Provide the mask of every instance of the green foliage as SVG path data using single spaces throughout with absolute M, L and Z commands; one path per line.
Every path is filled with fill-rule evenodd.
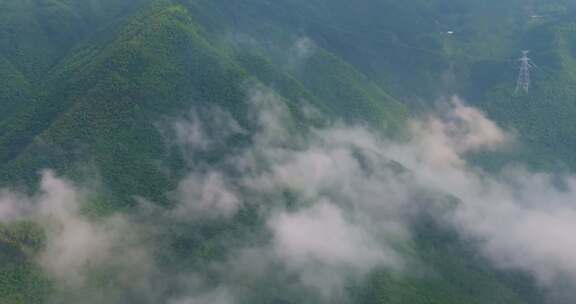
M 173 177 L 161 168 L 166 153 L 163 140 L 155 124 L 164 115 L 172 115 L 190 107 L 201 108 L 207 105 L 217 105 L 231 112 L 236 119 L 249 129 L 250 123 L 245 115 L 246 85 L 248 80 L 256 79 L 274 87 L 278 87 L 295 114 L 301 111 L 297 105 L 305 100 L 338 117 L 353 118 L 356 122 L 365 121 L 395 131 L 399 129 L 405 115 L 402 106 L 373 84 L 366 84 L 367 79 L 351 67 L 324 51 L 317 62 L 318 71 L 313 78 L 303 78 L 301 83 L 271 62 L 267 68 L 258 65 L 253 57 L 229 55 L 228 48 L 215 41 L 194 18 L 205 19 L 212 15 L 193 17 L 185 6 L 173 4 L 169 1 L 157 1 L 125 21 L 96 36 L 94 41 L 84 42 L 52 69 L 48 78 L 44 80 L 34 98 L 26 108 L 3 122 L 0 133 L 0 158 L 4 163 L 4 181 L 24 180 L 32 181 L 37 170 L 48 167 L 70 172 L 73 161 L 82 161 L 95 165 L 106 184 L 122 201 L 129 202 L 136 196 L 167 204 L 164 194 L 175 186 Z M 324 73 L 336 73 L 326 81 L 321 80 Z
M 51 285 L 49 281 L 34 262 L 34 254 L 43 246 L 44 236 L 41 230 L 30 222 L 21 222 L 5 226 L 0 226 L 0 302 L 8 304 L 29 304 L 44 303 L 51 290 Z
M 327 104 L 323 106 L 332 110 L 340 117 L 353 122 L 364 121 L 388 131 L 392 134 L 398 134 L 406 118 L 406 114 L 403 107 L 363 75 L 355 71 L 353 67 L 343 62 L 336 57 L 322 50 L 316 50 L 315 54 L 310 57 L 296 73 L 306 87 Z
M 529 162 L 539 166 L 559 168 L 566 164 L 571 168 L 575 168 L 576 162 L 573 152 L 576 147 L 573 135 L 576 130 L 576 124 L 573 118 L 576 113 L 576 105 L 575 101 L 576 91 L 576 59 L 575 55 L 576 27 L 574 23 L 569 22 L 561 25 L 545 26 L 534 31 L 526 38 L 528 43 L 533 46 L 533 58 L 540 68 L 533 70 L 533 85 L 529 94 L 513 91 L 513 82 L 507 85 L 501 84 L 488 91 L 485 100 L 481 105 L 491 116 L 505 126 L 516 131 L 521 139 L 529 145 L 526 157 Z
M 0 113 L 0 121 L 1 121 L 24 106 L 30 96 L 30 85 L 25 76 L 20 73 L 9 61 L 0 55 L 0 83 L 2 84 L 0 87 L 0 107 L 3 109 Z
M 229 112 L 249 133 L 254 127 L 246 107 L 247 87 L 264 85 L 275 90 L 294 116 L 294 131 L 302 131 L 319 122 L 306 120 L 304 107 L 311 104 L 332 119 L 368 124 L 395 136 L 402 133 L 408 110 L 394 97 L 427 97 L 441 94 L 445 88 L 462 91 L 500 123 L 515 130 L 530 148 L 524 157 L 533 163 L 562 160 L 576 167 L 574 134 L 576 109 L 576 25 L 563 19 L 572 8 L 569 1 L 534 0 L 529 9 L 546 17 L 539 22 L 516 12 L 521 0 L 458 1 L 454 0 L 420 1 L 363 0 L 359 3 L 343 0 L 289 1 L 129 0 L 0 0 L 0 183 L 34 183 L 39 169 L 52 168 L 64 174 L 78 174 L 78 167 L 94 167 L 106 191 L 89 202 L 84 211 L 90 218 L 127 210 L 140 197 L 165 206 L 172 203 L 168 195 L 186 171 L 186 162 L 173 155 L 157 125 L 167 117 L 181 117 L 183 112 L 219 107 Z M 358 303 L 538 303 L 538 293 L 528 291 L 533 285 L 528 278 L 507 277 L 474 254 L 472 246 L 433 225 L 419 229 L 407 255 L 427 265 L 420 276 L 404 277 L 388 271 L 376 271 L 360 286 L 351 286 L 350 293 Z M 266 238 L 258 212 L 247 207 L 228 223 L 173 224 L 163 236 L 165 250 L 155 254 L 166 271 L 209 271 L 209 263 L 226 258 L 228 245 L 248 238 L 256 244 Z M 23 223 L 10 227 L 0 227 L 0 303 L 40 303 L 51 287 L 34 264 L 34 253 L 42 248 L 43 235 L 36 227 Z M 521 48 L 531 48 L 542 70 L 535 71 L 535 88 L 530 95 L 513 94 L 515 63 L 510 63 Z M 249 303 L 299 302 L 305 295 L 281 288 L 284 277 L 273 277 L 266 281 L 238 282 L 245 290 L 265 289 Z M 214 163 L 250 139 L 234 138 L 213 155 L 201 155 Z M 306 37 L 314 41 L 311 52 L 294 60 L 295 43 Z M 95 286 L 106 285 L 110 272 L 94 273 Z M 452 73 L 463 76 L 453 81 L 441 76 Z

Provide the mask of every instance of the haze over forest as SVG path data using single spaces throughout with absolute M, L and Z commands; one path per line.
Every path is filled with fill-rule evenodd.
M 576 8 L 575 0 L 241 0 L 0 0 L 0 304 L 307 304 L 511 304 L 573 304 L 576 298 Z

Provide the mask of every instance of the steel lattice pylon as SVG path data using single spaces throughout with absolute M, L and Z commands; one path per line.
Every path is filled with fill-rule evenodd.
M 518 60 L 521 62 L 520 69 L 515 92 L 517 93 L 521 90 L 527 93 L 529 92 L 531 83 L 530 76 L 530 69 L 536 67 L 528 56 L 529 51 L 525 50 L 526 51 L 522 51 L 522 57 Z

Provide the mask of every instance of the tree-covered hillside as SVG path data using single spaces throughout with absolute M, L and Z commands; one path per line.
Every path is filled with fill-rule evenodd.
M 259 61 L 266 61 L 266 57 L 255 54 L 250 57 L 239 55 L 234 48 L 222 42 L 216 34 L 209 34 L 200 20 L 218 21 L 212 12 L 194 11 L 196 3 L 180 4 L 159 0 L 130 13 L 131 17 L 116 21 L 102 21 L 102 28 L 84 34 L 77 44 L 60 53 L 63 58 L 53 59 L 52 67 L 42 69 L 44 77 L 33 79 L 37 72 L 23 79 L 36 88 L 24 102 L 30 103 L 2 121 L 2 157 L 5 176 L 9 179 L 34 175 L 39 168 L 68 166 L 72 154 L 83 157 L 82 161 L 95 162 L 107 181 L 126 196 L 153 191 L 162 192 L 169 189 L 169 178 L 165 176 L 147 177 L 155 172 L 152 163 L 162 157 L 162 144 L 153 122 L 163 116 L 207 104 L 222 105 L 241 116 L 245 82 L 260 81 L 272 86 L 282 77 L 290 102 L 297 104 L 306 99 L 319 107 L 357 120 L 366 118 L 376 125 L 398 128 L 405 111 L 400 104 L 374 85 L 366 84 L 366 77 L 337 58 L 319 49 L 313 60 L 333 70 L 334 80 L 312 78 L 314 73 L 301 73 L 310 79 L 298 79 L 299 68 L 293 74 L 271 64 L 269 72 L 255 69 Z M 57 40 L 50 40 L 46 47 L 63 47 Z M 101 3 L 101 11 L 112 10 L 117 7 Z M 60 155 L 46 155 L 40 151 L 61 151 Z M 342 90 L 335 96 L 330 93 L 330 87 Z M 33 64 L 24 64 L 21 70 L 35 68 Z M 37 37 L 21 37 L 37 42 Z M 80 150 L 72 152 L 66 147 L 73 147 Z M 122 171 L 131 175 L 120 178 Z M 12 98 L 6 98 L 6 103 L 14 102 Z M 138 175 L 147 180 L 143 184 Z M 38 51 L 46 48 L 42 47 L 30 51 Z M 90 18 L 97 18 L 97 12 Z
M 389 156 L 378 149 L 393 140 L 406 144 L 419 114 L 434 108 L 439 98 L 461 95 L 516 137 L 515 146 L 505 153 L 473 159 L 483 167 L 522 161 L 529 166 L 571 172 L 576 164 L 574 139 L 576 103 L 576 4 L 569 0 L 435 0 L 431 1 L 341 0 L 0 0 L 0 189 L 0 206 L 0 303 L 383 303 L 437 304 L 454 303 L 570 304 L 552 288 L 541 285 L 538 277 L 521 267 L 502 267 L 484 255 L 482 239 L 459 233 L 464 228 L 441 221 L 444 216 L 453 216 L 467 198 L 450 193 L 476 174 L 476 167 L 453 179 L 454 189 L 417 184 L 420 171 L 396 160 L 413 154 L 411 148 Z M 517 58 L 525 48 L 539 67 L 533 70 L 533 85 L 529 93 L 515 92 Z M 319 244 L 298 244 L 282 226 L 294 222 L 308 234 L 322 233 Z M 363 210 L 354 200 L 385 201 L 398 197 L 411 201 L 407 206 Z M 283 260 L 277 257 L 295 253 L 283 247 L 274 252 L 281 233 L 288 233 L 289 245 L 313 246 Z M 313 255 L 331 251 L 330 244 L 346 253 L 322 260 Z M 419 145 L 419 162 L 439 151 Z M 375 248 L 393 252 L 392 257 L 371 254 Z M 315 225 L 329 215 L 326 232 Z M 482 175 L 478 179 L 488 185 L 489 177 Z M 451 130 L 449 137 L 468 130 Z M 338 201 L 336 212 L 327 202 Z M 441 143 L 450 147 L 450 138 Z

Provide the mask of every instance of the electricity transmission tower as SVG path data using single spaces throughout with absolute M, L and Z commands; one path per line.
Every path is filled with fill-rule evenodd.
M 520 69 L 515 92 L 518 93 L 521 89 L 528 94 L 530 87 L 531 83 L 530 76 L 530 70 L 536 66 L 528 56 L 529 50 L 524 50 L 526 51 L 522 51 L 523 56 L 519 59 L 520 63 Z

